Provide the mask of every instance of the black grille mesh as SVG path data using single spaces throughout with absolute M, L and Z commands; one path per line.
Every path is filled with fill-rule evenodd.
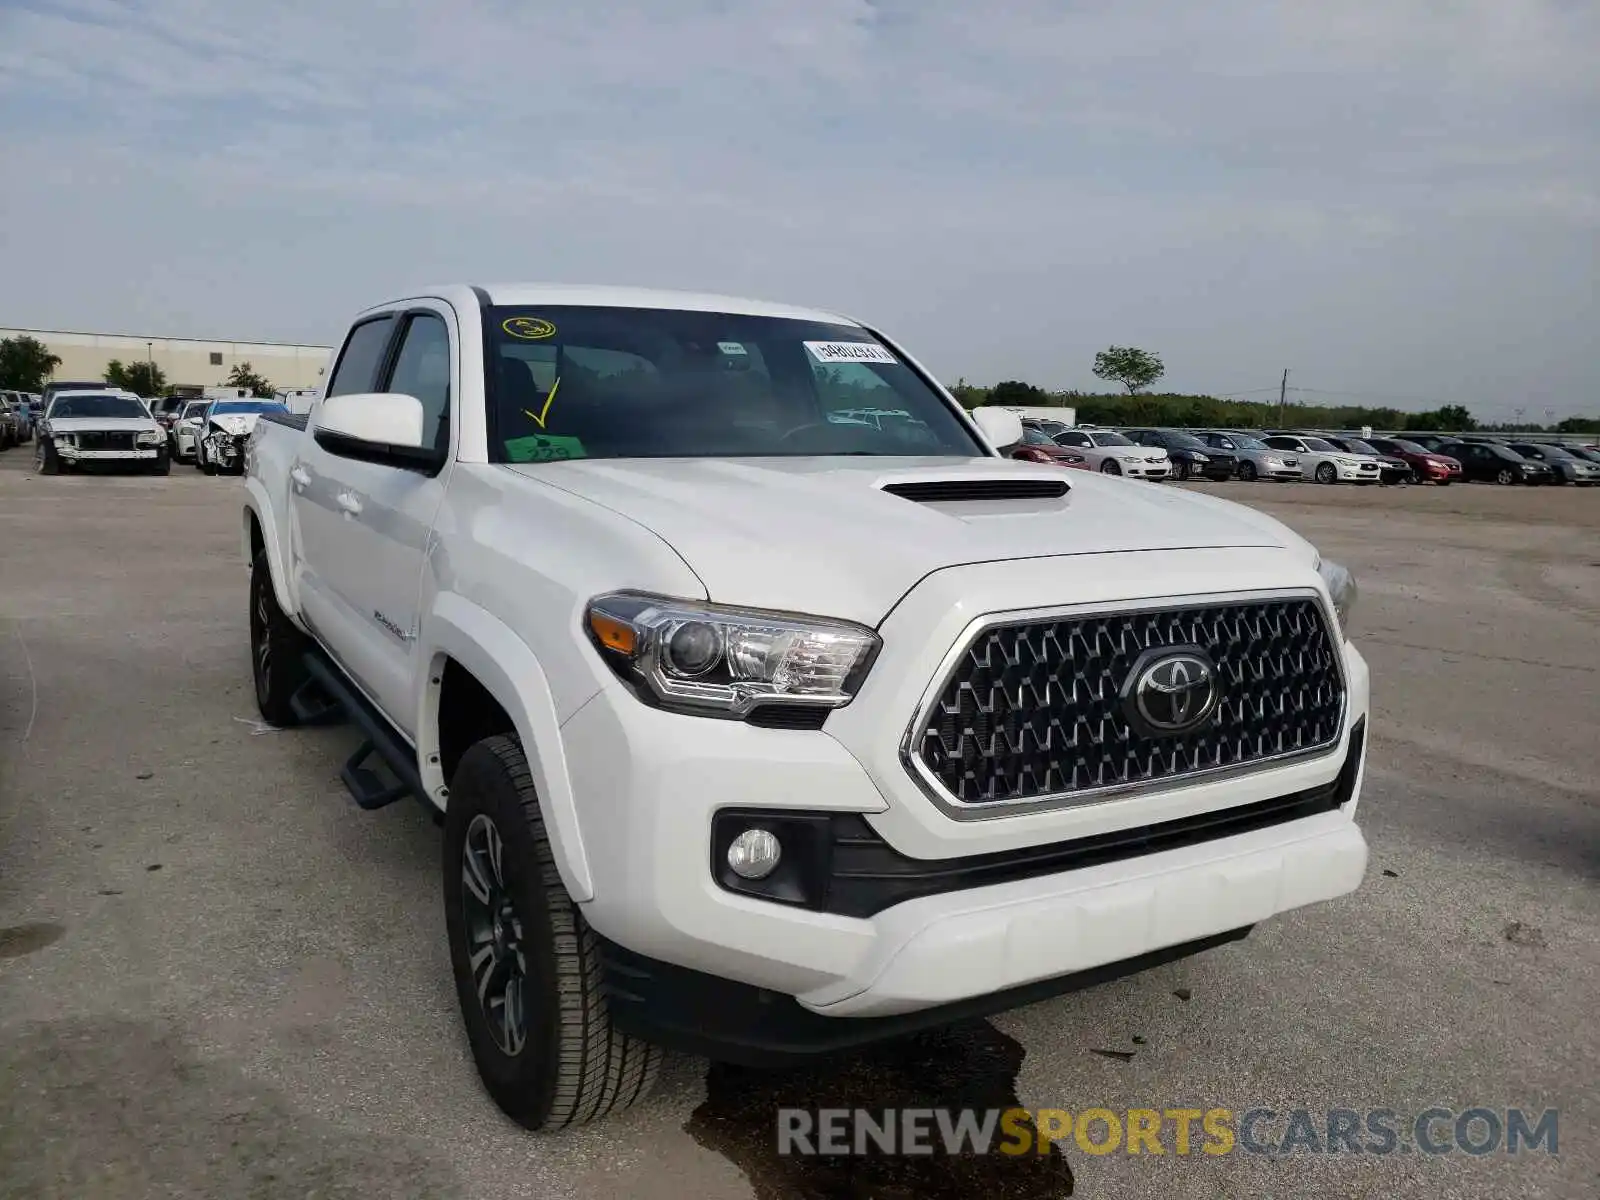
M 1280 599 L 1039 621 L 995 627 L 979 633 L 952 670 L 912 747 L 927 769 L 959 802 L 980 805 L 1157 782 L 1335 745 L 1340 735 L 1344 697 L 1335 644 L 1316 600 Z M 1120 708 L 1119 691 L 1139 654 L 1152 647 L 1199 645 L 1214 659 L 1221 696 L 1214 719 L 1196 733 L 1164 738 L 1145 737 L 1132 728 Z
M 126 451 L 135 449 L 135 436 L 132 432 L 86 431 L 75 434 L 78 448 L 88 451 Z

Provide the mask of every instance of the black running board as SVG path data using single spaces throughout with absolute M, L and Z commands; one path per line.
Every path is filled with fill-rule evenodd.
M 358 727 L 365 739 L 345 764 L 339 776 L 359 808 L 370 811 L 383 808 L 409 796 L 418 800 L 436 821 L 441 817 L 436 807 L 427 799 L 412 750 L 387 721 L 320 652 L 309 652 L 303 660 L 310 679 L 296 694 L 292 703 L 298 715 L 302 709 L 316 723 L 325 723 L 331 715 L 342 714 Z M 374 767 L 381 764 L 396 781 L 387 783 Z

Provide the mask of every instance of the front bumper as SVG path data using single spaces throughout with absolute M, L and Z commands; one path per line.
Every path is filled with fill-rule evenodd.
M 776 729 L 670 714 L 645 706 L 621 686 L 608 686 L 565 724 L 562 733 L 573 792 L 584 797 L 583 834 L 595 888 L 584 915 L 615 949 L 617 995 L 642 995 L 648 978 L 690 973 L 700 985 L 762 990 L 787 1010 L 855 1021 L 901 1018 L 953 1006 L 1006 1008 L 1007 998 L 1049 991 L 1221 938 L 1275 914 L 1354 891 L 1363 878 L 1368 850 L 1354 819 L 1363 775 L 1369 673 L 1359 652 L 1343 644 L 1347 701 L 1341 741 L 1326 755 L 1210 782 L 1178 781 L 1170 789 L 1070 808 L 977 820 L 952 820 L 919 791 L 892 748 L 911 708 L 902 701 L 928 682 L 930 653 L 948 647 L 951 625 L 926 619 L 949 600 L 925 586 L 885 624 L 884 688 L 831 715 L 826 730 Z M 857 916 L 737 893 L 719 884 L 711 834 L 718 813 L 729 809 L 865 821 L 873 841 L 899 860 L 926 859 L 930 870 L 956 870 L 963 859 L 1056 857 L 1042 869 L 915 895 Z M 992 594 L 969 592 L 965 620 L 1006 591 L 1023 600 L 1026 566 L 991 574 Z M 932 633 L 932 645 L 907 648 L 894 627 Z M 1077 854 L 1099 838 L 1144 848 Z M 1317 793 L 1322 807 L 1289 812 L 1285 802 Z M 1175 831 L 1215 821 L 1221 832 L 1179 836 Z M 1251 826 L 1248 816 L 1276 806 L 1280 816 Z M 715 1031 L 719 1000 L 705 1003 L 706 1027 Z M 1135 567 L 1107 561 L 1111 587 L 1119 570 Z M 1167 572 L 1185 566 L 1168 555 Z
M 1338 479 L 1342 482 L 1350 482 L 1373 483 L 1380 482 L 1382 473 L 1380 469 L 1374 468 L 1349 467 L 1338 463 L 1334 463 Z
M 58 442 L 55 445 L 57 455 L 62 461 L 75 463 L 124 462 L 144 462 L 157 460 L 162 452 L 162 447 L 137 447 L 131 450 L 85 450 Z
M 1170 461 L 1152 463 L 1144 461 L 1117 459 L 1116 461 L 1123 475 L 1136 478 L 1157 479 L 1167 478 L 1171 471 Z

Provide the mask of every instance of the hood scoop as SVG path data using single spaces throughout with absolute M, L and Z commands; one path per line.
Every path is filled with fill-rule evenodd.
M 1057 499 L 1069 493 L 1070 486 L 1065 480 L 1011 477 L 1009 478 L 922 480 L 884 484 L 882 491 L 919 503 L 938 503 L 1048 499 Z

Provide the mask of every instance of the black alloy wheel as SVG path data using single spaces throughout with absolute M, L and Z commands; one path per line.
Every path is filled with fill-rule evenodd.
M 524 928 L 507 881 L 504 842 L 491 816 L 480 812 L 469 823 L 462 852 L 462 910 L 469 946 L 469 960 L 479 1005 L 487 1027 L 501 1053 L 516 1058 L 528 1042 L 528 965 L 523 946 Z

